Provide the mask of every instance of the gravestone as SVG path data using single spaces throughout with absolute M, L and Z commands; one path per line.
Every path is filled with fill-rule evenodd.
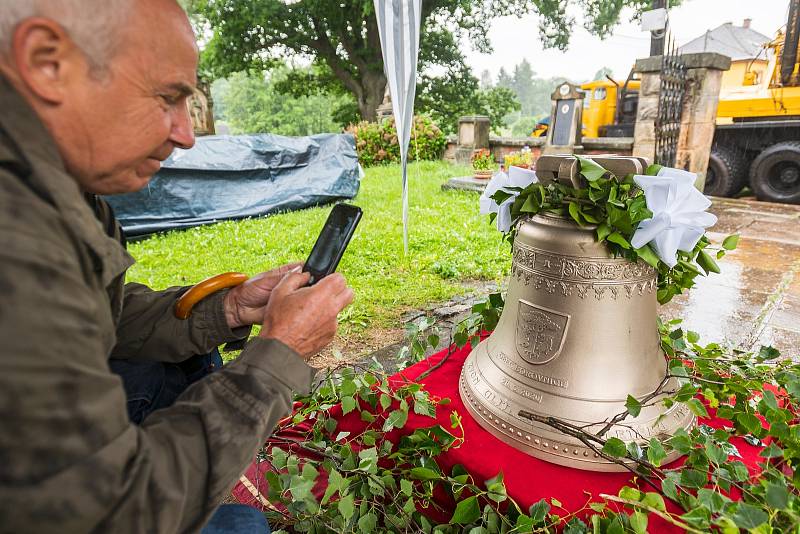
M 548 130 L 547 141 L 543 151 L 545 155 L 564 154 L 572 154 L 582 149 L 582 112 L 585 93 L 577 86 L 568 82 L 564 83 L 558 86 L 551 96 L 552 105 L 550 126 Z

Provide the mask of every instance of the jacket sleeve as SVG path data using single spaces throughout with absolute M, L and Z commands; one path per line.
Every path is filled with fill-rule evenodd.
M 188 388 L 173 406 L 153 413 L 140 427 L 129 423 L 121 380 L 108 370 L 107 353 L 113 331 L 101 288 L 91 287 L 79 266 L 73 250 L 62 242 L 46 240 L 0 225 L 0 465 L 0 532 L 197 532 L 228 493 L 279 419 L 290 411 L 292 390 L 305 392 L 311 385 L 313 370 L 290 349 L 278 341 L 258 338 L 250 342 L 237 360 Z
M 183 321 L 174 316 L 174 303 L 189 287 L 176 287 L 157 292 L 141 284 L 129 283 L 125 285 L 122 312 L 117 328 L 117 343 L 111 354 L 111 358 L 171 362 L 179 362 L 197 354 L 204 354 L 224 343 L 245 338 L 250 334 L 250 327 L 230 329 L 225 318 L 223 300 L 227 290 L 217 292 L 200 301 L 194 308 L 190 317 Z

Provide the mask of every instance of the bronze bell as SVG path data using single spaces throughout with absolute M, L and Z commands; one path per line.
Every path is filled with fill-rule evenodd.
M 525 412 L 552 417 L 597 434 L 617 414 L 624 413 L 628 394 L 640 399 L 656 391 L 673 391 L 678 388 L 673 378 L 665 382 L 667 368 L 657 329 L 656 270 L 647 264 L 613 257 L 605 245 L 596 241 L 593 227 L 581 228 L 570 219 L 548 215 L 537 215 L 519 225 L 513 247 L 512 271 L 504 310 L 495 331 L 471 352 L 462 369 L 459 388 L 463 402 L 477 422 L 497 438 L 537 458 L 571 467 L 596 471 L 621 471 L 625 468 L 603 458 L 578 439 L 528 417 Z M 607 429 L 603 436 L 644 443 L 654 436 L 667 437 L 680 428 L 688 430 L 696 423 L 693 415 L 684 404 L 677 403 L 667 410 L 656 396 L 636 417 L 629 416 Z M 574 187 L 584 186 L 576 158 L 569 156 L 542 156 L 537 163 L 537 176 L 542 184 L 555 179 Z M 591 158 L 617 176 L 644 173 L 647 163 L 644 159 L 607 156 Z M 678 458 L 674 453 L 666 461 Z

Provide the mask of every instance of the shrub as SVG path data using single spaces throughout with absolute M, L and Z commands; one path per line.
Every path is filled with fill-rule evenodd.
M 346 130 L 355 136 L 357 150 L 360 163 L 365 166 L 383 164 L 396 163 L 400 161 L 399 142 L 393 118 L 389 117 L 381 123 L 362 122 L 349 126 Z M 408 155 L 409 161 L 422 160 L 439 160 L 446 145 L 446 137 L 438 127 L 427 116 L 414 116 Z

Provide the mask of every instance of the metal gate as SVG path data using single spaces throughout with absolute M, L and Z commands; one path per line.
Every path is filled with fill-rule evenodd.
M 678 53 L 673 40 L 668 38 L 662 60 L 658 113 L 655 123 L 655 163 L 674 168 L 680 131 L 683 102 L 687 85 L 687 69 L 681 57 Z

